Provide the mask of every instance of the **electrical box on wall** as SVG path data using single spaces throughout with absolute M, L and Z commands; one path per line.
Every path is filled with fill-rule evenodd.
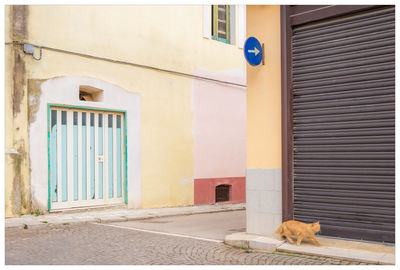
M 29 54 L 33 54 L 34 52 L 34 46 L 30 44 L 24 44 L 23 50 L 24 48 L 24 53 Z

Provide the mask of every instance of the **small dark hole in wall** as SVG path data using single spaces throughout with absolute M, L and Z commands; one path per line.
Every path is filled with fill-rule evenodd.
M 85 85 L 81 85 L 79 88 L 79 100 L 84 101 L 100 102 L 104 100 L 104 90 L 100 89 L 90 86 Z
M 93 96 L 89 93 L 82 91 L 80 91 L 79 94 L 79 99 L 83 101 L 93 101 Z
M 216 202 L 223 202 L 230 201 L 230 195 L 231 185 L 219 185 L 217 186 L 216 187 Z

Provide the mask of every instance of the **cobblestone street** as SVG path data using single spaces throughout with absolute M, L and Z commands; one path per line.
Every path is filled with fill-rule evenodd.
M 87 223 L 74 225 L 53 225 L 23 228 L 7 228 L 5 232 L 5 263 L 9 265 L 22 264 L 22 265 L 59 264 L 102 265 L 148 265 L 152 264 L 161 265 L 287 265 L 360 264 L 359 262 L 314 256 L 276 252 L 271 254 L 267 253 L 251 251 L 230 247 L 222 243 L 143 232 L 135 231 L 96 224 Z

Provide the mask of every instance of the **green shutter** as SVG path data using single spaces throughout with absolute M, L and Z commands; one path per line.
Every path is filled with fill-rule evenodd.
M 226 25 L 226 38 L 222 38 L 218 33 L 218 5 L 214 5 L 212 6 L 213 18 L 212 25 L 213 28 L 212 39 L 216 40 L 229 44 L 230 42 L 230 9 L 229 5 L 225 6 L 226 16 L 225 15 Z
M 226 43 L 230 44 L 230 7 L 228 4 L 226 7 L 226 38 L 227 42 Z
M 213 31 L 212 35 L 214 37 L 212 38 L 217 37 L 218 33 L 218 7 L 217 5 L 213 5 L 212 7 L 213 15 L 213 21 L 212 23 L 213 27 Z

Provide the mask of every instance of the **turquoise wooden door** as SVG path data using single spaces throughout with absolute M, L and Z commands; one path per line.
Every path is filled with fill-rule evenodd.
M 126 172 L 125 167 L 124 113 L 120 112 L 78 109 L 52 106 L 49 113 L 49 204 L 51 210 L 119 204 L 123 204 L 125 195 L 124 182 Z

